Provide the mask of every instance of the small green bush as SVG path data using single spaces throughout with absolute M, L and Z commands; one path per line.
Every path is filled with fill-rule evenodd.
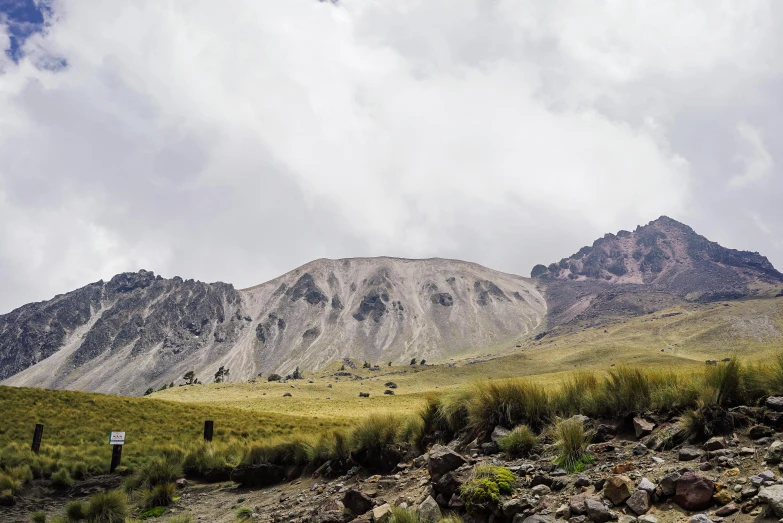
M 503 437 L 498 440 L 498 446 L 512 458 L 528 456 L 531 452 L 538 444 L 538 439 L 534 432 L 526 425 L 521 425 L 514 428 L 508 435 Z
M 236 518 L 241 521 L 246 521 L 252 519 L 252 510 L 248 507 L 240 507 L 236 509 L 235 514 Z
M 31 523 L 46 523 L 47 519 L 46 513 L 43 511 L 38 511 L 34 512 L 31 514 L 29 519 Z
M 149 488 L 161 485 L 172 483 L 182 476 L 182 467 L 176 455 L 169 458 L 156 458 L 149 461 L 140 469 L 138 474 L 142 484 Z
M 164 507 L 170 504 L 176 494 L 176 486 L 173 482 L 168 484 L 157 484 L 141 492 L 141 503 L 145 508 Z
M 64 511 L 64 515 L 68 521 L 79 521 L 87 518 L 87 504 L 81 501 L 77 501 L 73 501 L 66 504 Z
M 191 516 L 187 515 L 176 515 L 166 520 L 166 523 L 194 523 L 193 519 Z
M 152 518 L 157 518 L 163 515 L 166 511 L 166 507 L 162 506 L 157 506 L 153 507 L 150 507 L 143 510 L 139 513 L 139 519 L 144 520 Z
M 487 510 L 491 510 L 498 506 L 501 494 L 511 494 L 514 489 L 515 479 L 513 474 L 508 468 L 486 465 L 479 465 L 475 467 L 469 481 L 460 488 L 460 496 L 465 503 L 465 507 L 468 512 L 473 514 Z
M 70 488 L 73 484 L 73 480 L 70 475 L 67 469 L 63 468 L 52 474 L 51 479 L 51 483 L 54 488 L 59 489 L 65 489 Z
M 585 465 L 593 462 L 595 460 L 590 455 L 586 453 L 586 448 L 589 442 L 589 438 L 584 428 L 583 422 L 576 418 L 570 418 L 556 422 L 554 427 L 555 445 L 558 451 L 558 456 L 555 461 L 555 463 L 570 472 L 579 472 L 583 470 Z
M 88 468 L 87 464 L 83 461 L 79 461 L 72 464 L 70 469 L 71 475 L 74 479 L 81 480 L 85 479 L 89 475 Z
M 90 523 L 123 523 L 128 514 L 128 501 L 126 496 L 123 492 L 117 491 L 108 491 L 96 494 L 90 498 L 87 510 L 87 518 Z
M 426 523 L 418 514 L 415 510 L 408 508 L 402 508 L 398 506 L 392 507 L 392 512 L 390 520 L 390 523 Z

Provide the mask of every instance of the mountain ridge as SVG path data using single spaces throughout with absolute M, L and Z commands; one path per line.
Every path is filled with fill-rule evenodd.
M 782 295 L 783 275 L 761 254 L 725 248 L 699 235 L 688 226 L 664 216 L 634 230 L 608 234 L 559 262 L 535 267 L 530 278 L 496 271 L 472 262 L 436 257 L 416 260 L 396 257 L 316 259 L 263 283 L 239 290 L 224 282 L 207 283 L 178 277 L 164 278 L 149 271 L 119 274 L 46 301 L 28 304 L 0 316 L 0 378 L 3 384 L 134 394 L 178 380 L 186 371 L 194 370 L 200 381 L 210 381 L 220 366 L 230 370 L 229 380 L 248 380 L 261 374 L 290 373 L 297 367 L 311 371 L 346 357 L 373 363 L 404 362 L 411 358 L 442 361 L 494 347 L 520 347 L 556 329 L 561 332 L 620 321 L 678 305 Z

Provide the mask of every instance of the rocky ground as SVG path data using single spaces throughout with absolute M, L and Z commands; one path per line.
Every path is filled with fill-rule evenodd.
M 676 521 L 703 523 L 729 521 L 772 520 L 783 518 L 783 434 L 777 432 L 783 419 L 783 397 L 766 399 L 766 407 L 732 409 L 737 420 L 750 422 L 722 436 L 713 437 L 698 444 L 692 438 L 686 441 L 678 418 L 662 419 L 652 415 L 634 418 L 628 429 L 583 418 L 595 438 L 587 450 L 596 460 L 579 473 L 569 473 L 553 464 L 554 446 L 543 444 L 540 454 L 527 459 L 510 460 L 500 453 L 495 442 L 507 431 L 499 426 L 482 445 L 476 440 L 463 444 L 458 438 L 446 445 L 435 444 L 424 454 L 397 465 L 391 474 L 377 475 L 356 467 L 338 478 L 325 478 L 313 473 L 269 488 L 249 489 L 233 482 L 208 484 L 180 479 L 181 495 L 165 514 L 190 514 L 196 521 L 234 522 L 237 508 L 250 507 L 253 520 L 267 522 L 308 522 L 321 523 L 390 521 L 392 506 L 410 507 L 431 521 L 450 513 L 460 514 L 466 522 L 595 523 L 666 523 Z M 460 490 L 480 464 L 507 468 L 515 476 L 512 491 L 492 501 L 473 506 L 468 514 Z M 0 510 L 0 521 L 24 522 L 29 511 L 42 508 L 55 514 L 68 499 L 85 498 L 100 486 L 100 478 L 75 486 L 68 495 L 48 496 L 40 483 L 26 493 L 15 507 Z M 116 488 L 119 478 L 105 477 L 106 488 Z

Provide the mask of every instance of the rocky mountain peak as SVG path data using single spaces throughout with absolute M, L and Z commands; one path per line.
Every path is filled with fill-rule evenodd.
M 632 232 L 622 230 L 615 234 L 609 233 L 572 255 L 548 266 L 536 265 L 531 276 L 548 279 L 587 280 L 597 280 L 612 283 L 652 284 L 669 287 L 681 287 L 686 293 L 708 285 L 710 279 L 735 287 L 745 287 L 751 283 L 780 284 L 783 280 L 783 275 L 774 268 L 767 258 L 757 253 L 726 248 L 698 234 L 690 227 L 665 215 L 643 226 L 639 226 Z

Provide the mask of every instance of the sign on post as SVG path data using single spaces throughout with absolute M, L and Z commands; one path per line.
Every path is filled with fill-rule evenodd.
M 110 435 L 109 442 L 112 446 L 112 455 L 110 467 L 110 473 L 114 473 L 116 469 L 120 466 L 121 462 L 122 449 L 125 442 L 125 432 L 111 432 Z
M 110 438 L 109 443 L 113 445 L 125 445 L 125 432 L 110 432 Z

